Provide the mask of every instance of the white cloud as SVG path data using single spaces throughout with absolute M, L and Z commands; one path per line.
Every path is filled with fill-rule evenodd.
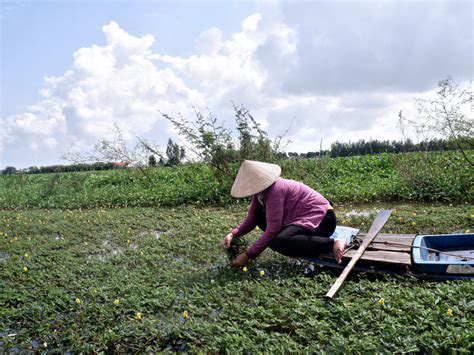
M 30 143 L 30 147 L 33 152 L 34 152 L 38 151 L 39 147 L 39 144 L 38 143 L 33 141 L 33 142 Z
M 447 2 L 388 2 L 362 1 L 352 2 L 283 2 L 281 6 L 285 24 L 296 29 L 298 38 L 296 54 L 297 65 L 283 78 L 281 84 L 285 91 L 297 94 L 332 95 L 350 91 L 363 92 L 400 92 L 429 90 L 448 74 L 461 81 L 469 79 L 473 72 L 472 49 L 472 30 L 473 22 L 472 3 L 459 1 Z
M 113 124 L 117 122 L 124 131 L 125 136 L 132 138 L 136 135 L 158 134 L 163 137 L 163 141 L 168 138 L 169 125 L 164 121 L 157 109 L 173 114 L 190 112 L 192 105 L 204 105 L 204 100 L 200 92 L 185 85 L 182 79 L 176 75 L 172 68 L 158 69 L 147 56 L 151 54 L 150 48 L 154 41 L 153 36 L 147 35 L 140 38 L 128 34 L 115 23 L 102 27 L 107 41 L 105 46 L 94 45 L 79 49 L 75 52 L 72 67 L 59 77 L 45 77 L 45 85 L 40 91 L 43 100 L 31 106 L 23 113 L 3 118 L 0 125 L 0 136 L 2 140 L 0 150 L 8 163 L 21 157 L 27 166 L 35 163 L 33 157 L 24 155 L 24 146 L 20 146 L 21 142 L 28 141 L 31 149 L 39 153 L 40 148 L 45 148 L 39 159 L 54 153 L 56 160 L 68 146 L 73 146 L 75 141 L 88 142 L 89 146 L 99 138 L 111 136 Z
M 244 20 L 242 24 L 242 28 L 244 32 L 253 32 L 257 30 L 258 23 L 260 22 L 262 17 L 260 13 L 256 13 L 254 14 L 249 16 L 245 19 Z
M 58 143 L 55 138 L 49 137 L 51 138 L 47 138 L 44 142 L 46 146 L 52 149 L 55 148 L 58 144 Z
M 200 34 L 196 40 L 196 48 L 198 52 L 202 54 L 213 55 L 217 54 L 222 47 L 223 44 L 222 39 L 222 31 L 215 27 L 213 27 L 204 31 Z

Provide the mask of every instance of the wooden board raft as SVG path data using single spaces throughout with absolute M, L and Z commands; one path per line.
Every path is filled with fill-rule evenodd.
M 372 262 L 378 262 L 390 264 L 404 265 L 411 266 L 411 245 L 416 236 L 415 234 L 386 234 L 382 233 L 377 235 L 367 249 L 362 255 L 360 260 Z M 343 259 L 349 260 L 357 253 L 357 249 L 349 249 L 344 254 Z M 367 233 L 359 233 L 356 238 L 364 239 Z M 320 257 L 333 259 L 332 255 L 323 255 Z

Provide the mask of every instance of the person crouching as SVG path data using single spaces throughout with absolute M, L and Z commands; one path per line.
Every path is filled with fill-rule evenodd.
M 268 247 L 286 256 L 295 257 L 311 258 L 321 253 L 326 253 L 332 251 L 337 262 L 341 263 L 343 252 L 346 246 L 346 242 L 328 238 L 334 233 L 336 226 L 336 215 L 328 200 L 319 193 L 303 183 L 280 177 L 281 169 L 279 165 L 249 160 L 245 160 L 241 165 L 230 192 L 233 197 L 240 198 L 252 196 L 252 200 L 246 217 L 241 224 L 224 237 L 221 244 L 226 249 L 230 248 L 233 238 L 238 238 L 248 233 L 257 226 L 264 232 L 247 251 L 237 256 L 231 265 L 235 267 L 242 267 L 246 265 L 249 259 L 254 259 Z

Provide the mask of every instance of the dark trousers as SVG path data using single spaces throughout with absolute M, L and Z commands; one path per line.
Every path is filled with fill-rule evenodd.
M 284 255 L 292 257 L 313 257 L 321 253 L 331 252 L 333 250 L 334 240 L 329 238 L 333 234 L 336 227 L 336 216 L 334 210 L 329 209 L 320 224 L 315 230 L 311 230 L 295 225 L 290 225 L 285 227 L 274 237 L 270 246 L 271 249 Z M 265 212 L 257 213 L 257 224 L 261 230 L 266 230 L 266 221 Z

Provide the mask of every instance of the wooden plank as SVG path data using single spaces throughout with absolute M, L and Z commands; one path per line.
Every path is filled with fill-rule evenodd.
M 410 252 L 413 241 L 416 236 L 415 234 L 379 234 L 373 241 L 369 246 L 368 249 L 376 250 L 397 251 Z M 357 235 L 363 240 L 365 239 L 366 233 Z
M 395 234 L 379 233 L 373 241 L 369 246 L 367 250 L 379 250 L 399 252 L 411 253 L 411 246 L 416 235 L 414 234 Z M 360 233 L 356 236 L 364 240 L 366 233 Z M 333 258 L 332 254 L 326 254 L 321 257 L 328 258 Z M 395 244 L 397 245 L 391 245 L 391 243 Z
M 388 233 L 379 233 L 377 236 L 377 238 L 381 238 L 385 236 L 393 237 L 408 238 L 412 238 L 416 236 L 416 234 L 412 234 Z M 367 235 L 369 233 L 362 232 L 360 230 L 357 236 L 361 236 L 363 237 Z
M 366 236 L 359 248 L 351 259 L 349 263 L 333 285 L 327 293 L 325 297 L 332 298 L 341 286 L 348 275 L 369 245 L 377 235 L 388 219 L 391 213 L 391 210 L 385 210 L 380 210 Z
M 376 251 L 370 250 L 366 250 L 360 259 L 366 261 L 374 261 L 387 263 L 392 264 L 399 264 L 411 266 L 411 260 L 410 253 L 402 252 L 395 252 L 378 250 Z M 354 257 L 357 251 L 355 250 L 349 250 L 344 254 L 343 258 L 350 258 Z
M 388 245 L 391 244 L 401 244 L 405 246 L 411 246 L 413 242 L 413 239 L 403 238 L 405 239 L 399 239 L 395 238 L 385 237 L 385 238 L 378 240 L 380 239 L 376 239 L 372 242 L 375 243 L 387 243 Z
M 409 246 L 403 247 L 399 247 L 386 245 L 382 243 L 371 243 L 360 259 L 366 261 L 372 261 L 389 263 L 396 264 L 398 263 L 406 265 L 411 265 L 411 261 L 410 257 L 411 253 L 411 249 Z M 347 250 L 343 257 L 346 258 L 352 258 L 358 250 Z M 334 256 L 331 254 L 325 254 L 320 257 L 334 259 Z
M 411 243 L 415 239 L 416 235 L 417 234 L 387 234 L 381 233 L 377 235 L 377 236 L 374 240 L 374 242 L 386 242 L 384 241 L 392 242 Z M 362 239 L 363 240 L 365 239 L 366 233 L 358 233 L 357 237 Z
M 372 242 L 369 246 L 367 250 L 380 250 L 391 251 L 402 252 L 406 252 L 410 253 L 411 251 L 411 246 L 406 244 L 402 245 L 398 245 L 399 243 L 396 245 L 392 245 L 384 243 L 376 243 Z

